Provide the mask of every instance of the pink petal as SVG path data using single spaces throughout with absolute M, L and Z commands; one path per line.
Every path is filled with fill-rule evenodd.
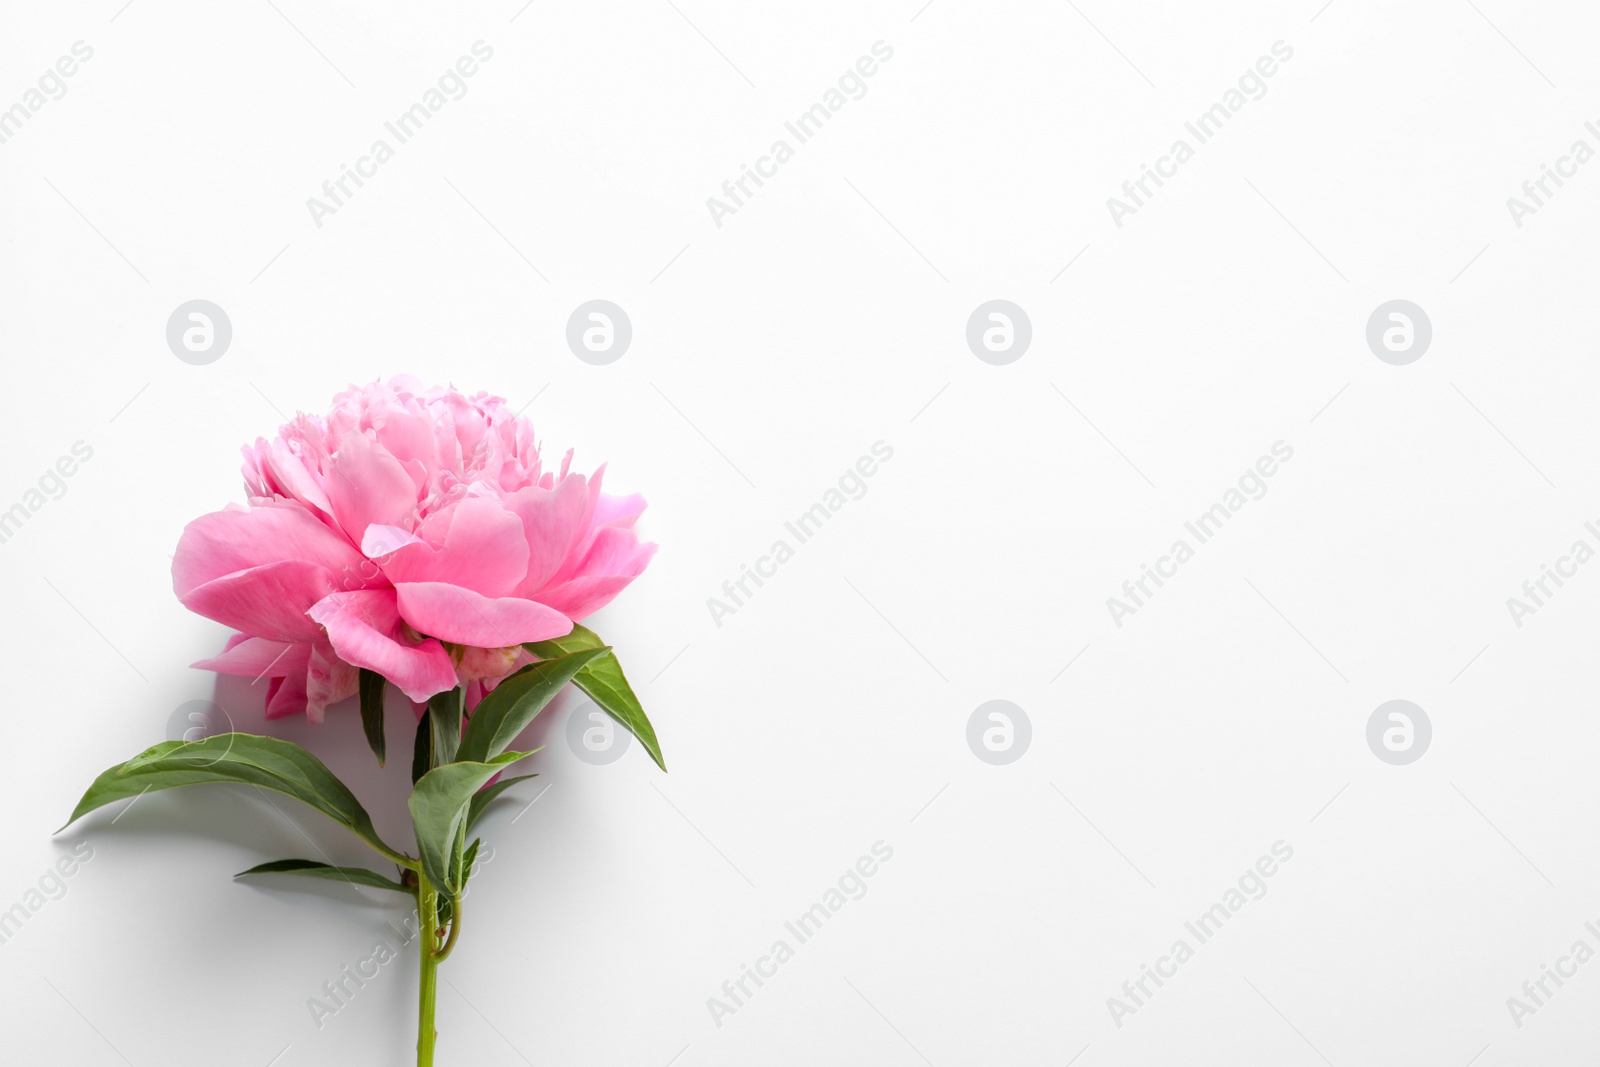
M 404 465 L 416 463 L 425 470 L 436 467 L 434 433 L 432 425 L 426 417 L 397 408 L 385 414 L 375 429 L 379 444 Z
M 527 571 L 516 590 L 523 595 L 529 595 L 540 589 L 559 571 L 584 531 L 583 522 L 589 495 L 585 480 L 580 474 L 564 478 L 551 489 L 530 486 L 506 497 L 506 506 L 520 516 L 529 553 Z
M 576 622 L 580 622 L 589 615 L 606 605 L 631 582 L 631 578 L 619 576 L 584 576 L 543 591 L 540 595 L 549 605 Z
M 412 518 L 417 506 L 417 487 L 405 467 L 389 453 L 360 433 L 353 433 L 345 437 L 330 463 L 330 471 L 324 486 L 339 525 L 352 540 L 359 539 L 371 524 L 406 526 Z
M 318 627 L 306 614 L 310 607 L 340 587 L 333 574 L 321 565 L 302 560 L 290 559 L 236 572 L 199 585 L 180 595 L 183 604 L 196 613 L 259 637 L 281 642 L 308 641 L 318 636 Z
M 275 686 L 270 690 L 265 713 L 265 717 L 270 720 L 303 713 L 307 710 L 307 688 L 306 671 L 303 664 L 301 669 L 284 677 L 274 679 Z M 310 645 L 306 645 L 308 656 Z
M 393 590 L 368 590 L 330 594 L 311 608 L 310 616 L 325 628 L 331 645 L 340 658 L 351 665 L 377 671 L 416 702 L 456 686 L 455 670 L 448 654 L 437 640 L 427 639 L 415 643 L 403 642 L 396 597 Z
M 320 510 L 323 514 L 331 515 L 331 505 L 316 477 L 301 458 L 295 455 L 287 443 L 281 437 L 274 440 L 268 448 L 267 463 L 273 477 L 288 495 Z
M 197 518 L 185 527 L 174 556 L 173 569 L 174 590 L 181 598 L 189 591 L 213 579 L 265 564 L 289 560 L 300 560 L 318 564 L 342 578 L 356 576 L 364 562 L 355 547 L 301 506 L 290 504 L 276 504 L 245 508 L 235 506 Z
M 442 544 L 437 548 L 423 540 L 414 540 L 378 560 L 386 576 L 394 583 L 438 582 L 460 587 L 491 597 L 510 595 L 528 569 L 528 545 L 522 520 L 499 501 L 490 497 L 470 496 L 429 516 L 418 530 L 422 537 Z
M 638 493 L 620 497 L 602 493 L 597 503 L 593 517 L 593 525 L 597 528 L 608 526 L 632 526 L 634 522 L 645 509 L 647 505 L 643 496 Z
M 562 636 L 571 631 L 572 623 L 569 618 L 541 603 L 513 597 L 491 598 L 461 587 L 439 582 L 396 583 L 401 616 L 416 630 L 448 642 L 489 648 L 504 647 Z
M 572 569 L 573 578 L 607 576 L 638 577 L 658 549 L 654 543 L 641 543 L 633 529 L 628 526 L 609 526 L 597 530 L 581 562 Z
M 373 559 L 393 553 L 408 545 L 424 543 L 419 537 L 401 527 L 386 525 L 374 524 L 367 527 L 363 534 L 361 542 L 361 550 L 364 555 Z
M 611 527 L 602 532 L 591 552 L 591 565 L 583 568 L 596 573 L 586 573 L 538 593 L 539 600 L 577 622 L 603 607 L 644 570 L 658 547 L 653 543 L 637 544 L 630 529 Z
M 342 661 L 325 641 L 312 647 L 305 676 L 307 700 L 306 712 L 308 720 L 313 723 L 324 722 L 326 707 L 355 695 L 358 687 L 359 669 Z
M 602 497 L 601 486 L 606 467 L 602 464 L 589 479 L 583 514 L 579 522 L 579 535 L 568 549 L 562 564 L 555 573 L 546 579 L 546 585 L 557 585 L 593 572 L 586 559 L 597 536 L 612 527 L 596 526 L 595 519 Z
M 246 676 L 256 678 L 271 672 L 281 675 L 288 673 L 293 658 L 290 650 L 301 649 L 304 656 L 309 646 L 268 640 L 243 634 L 235 634 L 223 652 L 214 657 L 196 662 L 191 667 L 225 674 Z
M 587 575 L 606 574 L 624 574 L 633 578 L 641 573 L 657 549 L 653 543 L 640 543 L 636 534 L 629 526 L 609 526 L 597 531 L 578 569 L 580 573 Z
M 302 713 L 306 710 L 306 675 L 312 644 L 308 642 L 286 646 L 289 650 L 266 670 L 271 673 L 266 683 L 266 718 L 274 719 Z M 261 684 L 259 674 L 254 684 Z

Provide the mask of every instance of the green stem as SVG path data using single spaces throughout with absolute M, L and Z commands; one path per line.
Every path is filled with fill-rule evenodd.
M 457 898 L 452 901 L 450 929 L 446 941 L 434 957 L 435 963 L 442 962 L 450 955 L 458 939 L 461 917 L 461 900 Z
M 379 848 L 374 844 L 372 847 L 387 859 L 401 867 L 415 871 L 420 869 L 420 860 L 385 847 Z
M 418 913 L 421 955 L 419 1014 L 417 1053 L 417 1067 L 433 1067 L 435 1042 L 437 1035 L 435 1028 L 435 1010 L 438 958 L 436 954 L 437 930 L 437 893 L 425 874 L 419 870 Z

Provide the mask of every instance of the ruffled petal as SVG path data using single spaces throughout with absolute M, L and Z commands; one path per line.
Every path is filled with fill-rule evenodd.
M 305 509 L 295 504 L 271 504 L 248 508 L 235 506 L 199 517 L 186 526 L 175 551 L 172 571 L 175 592 L 181 597 L 194 588 L 214 579 L 265 564 L 294 560 L 318 564 L 341 579 L 358 577 L 364 559 L 352 544 Z
M 579 576 L 539 592 L 539 600 L 576 622 L 603 607 L 644 570 L 658 547 L 653 543 L 639 544 L 630 528 L 609 526 L 597 539 Z
M 318 479 L 301 457 L 294 454 L 287 442 L 280 437 L 272 442 L 267 451 L 266 462 L 272 475 L 285 494 L 319 510 L 322 514 L 331 516 L 332 512 L 330 503 Z
M 424 543 L 419 537 L 401 527 L 377 524 L 373 524 L 366 528 L 361 541 L 361 550 L 364 555 L 375 560 L 383 556 L 391 554 L 408 545 Z
M 216 656 L 195 662 L 191 667 L 219 673 L 257 678 L 270 673 L 280 676 L 289 672 L 290 665 L 283 662 L 293 650 L 306 647 L 298 644 L 273 641 L 244 634 L 237 634 L 230 639 L 226 648 Z
M 522 520 L 499 501 L 490 497 L 470 496 L 428 517 L 418 532 L 422 537 L 403 544 L 377 561 L 394 584 L 424 582 L 444 583 L 474 591 L 489 598 L 510 595 L 527 571 L 529 550 Z M 388 538 L 380 536 L 371 539 L 375 548 Z
M 330 464 L 331 469 L 324 486 L 339 525 L 352 540 L 359 540 L 369 525 L 410 526 L 417 505 L 417 487 L 406 467 L 375 443 L 358 432 L 345 437 Z
M 326 707 L 355 695 L 358 687 L 359 670 L 338 657 L 327 642 L 322 641 L 312 647 L 305 676 L 306 692 L 306 712 L 308 720 L 313 723 L 324 722 Z
M 382 675 L 415 701 L 421 701 L 456 686 L 456 676 L 450 657 L 438 640 L 426 639 L 414 643 L 404 639 L 395 594 L 391 589 L 332 593 L 312 607 L 310 616 L 324 627 L 336 655 L 353 666 L 367 668 Z
M 283 718 L 304 713 L 307 708 L 307 676 L 304 662 L 299 669 L 291 674 L 274 679 L 269 692 L 265 715 L 268 720 Z M 304 646 L 306 654 L 309 658 L 310 644 Z
M 333 574 L 321 565 L 302 560 L 290 559 L 236 572 L 205 583 L 180 594 L 180 600 L 190 610 L 234 628 L 272 641 L 287 642 L 308 641 L 319 635 L 318 627 L 306 614 L 310 607 L 340 587 Z
M 506 498 L 506 506 L 520 517 L 529 554 L 526 572 L 517 588 L 518 594 L 527 596 L 544 587 L 559 571 L 584 532 L 583 521 L 589 506 L 589 494 L 585 479 L 580 474 L 562 478 L 552 489 L 532 486 L 520 490 Z
M 542 603 L 513 597 L 491 598 L 461 587 L 437 582 L 418 582 L 396 584 L 400 614 L 413 629 L 448 642 L 487 648 L 498 648 L 563 636 L 571 631 L 572 620 Z
M 609 526 L 632 526 L 648 505 L 642 495 L 636 493 L 625 496 L 602 494 L 597 502 L 592 522 L 596 529 Z

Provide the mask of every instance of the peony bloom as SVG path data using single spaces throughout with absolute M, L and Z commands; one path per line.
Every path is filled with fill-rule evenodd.
M 378 672 L 417 702 L 463 683 L 474 683 L 469 699 L 529 659 L 519 646 L 566 635 L 574 623 L 600 608 L 643 571 L 657 546 L 639 541 L 632 527 L 646 503 L 637 495 L 619 497 L 601 493 L 603 466 L 590 478 L 569 471 L 572 452 L 563 457 L 559 472 L 544 470 L 530 424 L 487 393 L 472 396 L 399 377 L 340 393 L 327 417 L 299 415 L 270 442 L 261 439 L 243 450 L 248 506 L 233 505 L 195 520 L 184 529 L 173 562 L 174 591 L 189 609 L 239 630 L 219 655 L 194 667 L 270 680 L 268 717 L 305 712 L 319 722 L 327 705 L 356 694 L 359 667 Z

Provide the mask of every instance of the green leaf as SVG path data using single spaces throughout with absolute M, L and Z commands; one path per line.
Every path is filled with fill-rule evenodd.
M 362 668 L 359 674 L 359 689 L 360 707 L 363 729 L 367 740 L 380 765 L 385 765 L 386 751 L 384 729 L 384 706 L 385 678 L 377 672 Z
M 574 684 L 634 735 L 661 769 L 666 770 L 660 747 L 653 728 L 625 676 L 615 655 L 609 653 L 585 665 L 573 679 Z M 566 636 L 549 641 L 524 644 L 525 649 L 544 660 L 586 649 L 607 647 L 597 635 L 582 626 L 574 625 L 573 630 Z
M 462 873 L 462 852 L 464 845 L 462 832 L 458 831 L 451 850 L 450 867 L 451 886 L 455 886 L 455 893 L 459 894 L 465 883 Z M 438 924 L 441 929 L 449 925 L 454 917 L 456 897 L 448 886 L 443 886 L 436 896 L 436 901 Z
M 380 839 L 369 816 L 354 795 L 317 757 L 297 744 L 276 738 L 229 732 L 192 742 L 170 741 L 153 746 L 133 758 L 102 773 L 88 789 L 68 820 L 68 825 L 89 812 L 118 800 L 186 785 L 210 783 L 240 783 L 271 789 L 304 802 L 352 831 L 386 857 L 399 861 L 407 859 Z
M 507 677 L 477 705 L 469 721 L 456 758 L 465 761 L 482 761 L 501 753 L 564 686 L 586 665 L 610 651 L 603 646 L 572 653 L 531 665 Z
M 429 701 L 433 734 L 433 766 L 438 766 L 455 761 L 462 738 L 462 724 L 464 709 L 464 687 L 458 687 L 435 695 Z
M 509 787 L 522 781 L 537 777 L 536 773 L 503 779 L 476 792 L 471 798 L 465 825 L 466 831 L 469 832 L 486 810 L 491 802 Z
M 431 709 L 425 709 L 420 717 L 415 735 L 411 777 L 414 784 L 435 765 L 433 758 L 433 730 Z
M 486 762 L 462 761 L 445 764 L 426 773 L 416 784 L 408 800 L 423 870 L 430 882 L 442 892 L 457 894 L 460 888 L 454 867 L 455 851 L 473 794 L 506 766 L 531 754 L 526 752 L 503 752 Z
M 455 898 L 447 891 L 441 891 L 435 896 L 436 918 L 436 924 L 438 929 L 442 930 L 450 925 L 454 912 L 453 902 Z
M 475 838 L 460 859 L 458 865 L 460 873 L 460 883 L 458 896 L 464 897 L 467 885 L 474 868 L 481 839 Z M 455 911 L 455 898 L 446 892 L 441 892 L 436 899 L 438 903 L 437 912 L 440 928 L 449 925 L 453 919 Z
M 234 877 L 268 873 L 289 873 L 392 890 L 408 894 L 412 892 L 410 888 L 376 872 L 363 868 L 334 866 L 325 863 L 300 859 L 288 859 L 261 864 L 238 874 Z

